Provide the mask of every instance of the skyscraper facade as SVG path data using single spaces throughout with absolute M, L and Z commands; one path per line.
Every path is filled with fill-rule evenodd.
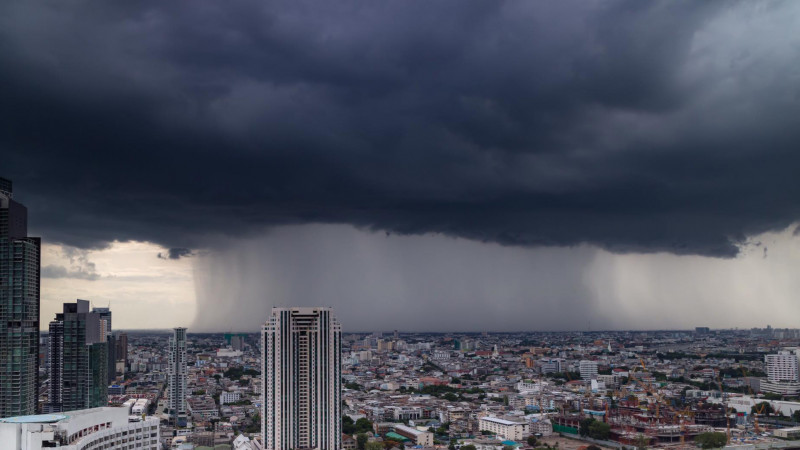
M 117 362 L 122 362 L 122 373 L 126 370 L 127 365 L 128 353 L 128 344 L 127 333 L 121 332 L 116 335 L 114 344 L 116 348 L 115 353 L 115 357 Z
M 112 330 L 112 314 L 109 307 L 96 307 L 91 310 L 99 315 L 101 322 L 101 331 L 105 336 L 106 346 L 108 350 L 106 354 L 108 383 L 110 384 L 116 379 L 116 359 L 115 355 L 116 351 L 115 339 Z
M 27 236 L 27 208 L 13 199 L 12 182 L 0 177 L 0 417 L 35 414 L 38 400 L 40 277 L 41 239 Z
M 168 402 L 169 412 L 173 423 L 179 423 L 186 420 L 187 414 L 186 406 L 187 374 L 186 343 L 186 328 L 174 328 L 169 344 L 168 397 Z
M 341 448 L 341 327 L 328 307 L 294 307 L 290 308 L 273 308 L 271 317 L 264 327 L 262 335 L 262 435 L 267 449 L 284 450 L 303 448 L 311 449 L 336 450 Z
M 108 383 L 107 344 L 100 314 L 89 311 L 89 300 L 78 300 L 74 303 L 64 303 L 63 312 L 57 314 L 55 320 L 50 322 L 49 328 L 50 350 L 48 360 L 49 383 L 48 388 L 48 399 L 44 408 L 45 412 L 57 412 L 107 406 L 108 395 L 107 390 Z

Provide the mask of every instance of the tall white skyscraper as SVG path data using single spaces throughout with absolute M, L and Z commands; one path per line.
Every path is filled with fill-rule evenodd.
M 262 435 L 267 449 L 274 450 L 304 449 L 337 450 L 341 448 L 341 327 L 329 307 L 294 307 L 290 308 L 273 308 L 271 317 L 264 327 L 262 337 Z
M 186 328 L 174 328 L 169 344 L 169 355 L 168 388 L 169 388 L 168 401 L 169 412 L 173 423 L 178 423 L 187 418 L 186 401 L 187 379 L 186 335 Z

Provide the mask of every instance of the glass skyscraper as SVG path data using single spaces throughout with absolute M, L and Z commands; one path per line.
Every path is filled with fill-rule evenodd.
M 106 406 L 108 401 L 108 361 L 108 352 L 106 339 L 100 314 L 89 311 L 89 302 L 85 300 L 78 300 L 74 303 L 64 303 L 63 312 L 56 315 L 56 320 L 50 322 L 49 331 L 50 348 L 48 365 L 49 377 L 48 399 L 43 411 L 50 413 Z
M 0 177 L 0 417 L 5 417 L 36 414 L 38 398 L 40 281 L 40 239 L 27 236 L 27 208 L 13 199 L 12 182 Z
M 330 308 L 320 307 L 307 308 L 295 307 L 291 308 L 273 308 L 271 317 L 264 327 L 262 335 L 262 433 L 266 449 L 286 450 L 302 448 L 326 450 L 339 450 L 342 444 L 341 423 L 341 326 L 333 316 Z

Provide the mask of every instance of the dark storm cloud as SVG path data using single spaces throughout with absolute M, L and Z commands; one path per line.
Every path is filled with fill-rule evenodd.
M 19 198 L 30 206 L 33 224 L 46 239 L 86 248 L 103 246 L 113 240 L 149 240 L 174 249 L 203 247 L 216 235 L 244 236 L 278 224 L 343 223 L 404 234 L 438 233 L 511 245 L 564 246 L 588 243 L 618 252 L 640 251 L 732 256 L 745 236 L 786 226 L 800 218 L 799 85 L 797 78 L 797 7 L 795 3 L 677 2 L 608 1 L 604 2 L 260 2 L 124 3 L 62 1 L 57 3 L 5 2 L 0 6 L 0 172 L 13 179 Z
M 185 257 L 193 256 L 194 254 L 191 249 L 185 248 L 171 248 L 165 253 L 158 253 L 158 257 L 162 259 L 171 259 L 176 260 Z

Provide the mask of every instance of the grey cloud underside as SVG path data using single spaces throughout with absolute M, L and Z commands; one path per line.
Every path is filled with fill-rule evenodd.
M 67 269 L 66 267 L 58 265 L 48 265 L 41 268 L 41 276 L 44 278 L 70 278 L 94 281 L 101 277 L 93 271 L 89 271 L 81 269 Z
M 731 257 L 747 235 L 783 228 L 800 218 L 799 87 L 797 77 L 798 3 L 676 2 L 609 1 L 605 2 L 272 2 L 112 3 L 67 1 L 54 4 L 9 1 L 0 6 L 0 143 L 2 175 L 13 178 L 21 201 L 28 203 L 36 230 L 47 239 L 85 248 L 100 247 L 113 240 L 149 240 L 177 250 L 204 247 L 217 235 L 244 236 L 261 232 L 265 226 L 307 223 L 340 223 L 403 234 L 437 233 L 511 245 L 564 246 L 588 243 L 617 252 L 667 252 Z

